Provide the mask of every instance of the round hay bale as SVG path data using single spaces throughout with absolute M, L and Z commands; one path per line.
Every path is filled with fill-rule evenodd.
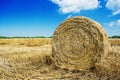
M 85 70 L 89 69 L 95 65 L 95 63 L 101 62 L 100 61 L 102 55 L 103 57 L 103 54 L 107 54 L 108 52 L 108 40 L 107 36 L 105 32 L 101 26 L 101 25 L 97 23 L 97 22 L 82 16 L 78 17 L 76 17 L 70 18 L 66 20 L 58 26 L 58 27 L 54 33 L 52 41 L 52 55 L 54 58 L 58 66 L 62 68 L 66 68 L 70 70 Z

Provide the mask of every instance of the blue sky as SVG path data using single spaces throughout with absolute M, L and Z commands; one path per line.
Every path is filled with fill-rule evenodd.
M 93 19 L 100 23 L 106 31 L 109 36 L 116 35 L 120 35 L 120 0 L 0 0 L 0 35 L 3 36 L 52 36 L 54 32 L 58 25 L 66 19 L 70 17 L 79 16 L 85 16 Z

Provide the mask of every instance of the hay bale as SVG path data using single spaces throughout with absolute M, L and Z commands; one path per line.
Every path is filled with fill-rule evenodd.
M 56 62 L 58 66 L 62 68 L 66 68 L 70 70 L 76 70 L 74 69 L 81 70 L 85 70 L 89 69 L 95 65 L 95 63 L 96 63 L 100 62 L 101 56 L 108 53 L 108 39 L 105 32 L 102 28 L 100 24 L 97 23 L 97 22 L 82 16 L 80 17 L 75 17 L 67 19 L 67 20 L 60 24 L 54 33 L 52 41 L 52 55 Z

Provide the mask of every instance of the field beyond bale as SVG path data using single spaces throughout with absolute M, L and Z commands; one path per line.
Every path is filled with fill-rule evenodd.
M 25 38 L 18 39 L 14 38 L 16 39 L 0 39 L 0 80 L 44 80 L 55 80 L 53 79 L 62 80 L 68 80 L 72 79 L 77 80 L 119 80 L 120 78 L 120 68 L 120 39 L 110 39 L 111 47 L 109 48 L 109 52 L 108 56 L 103 59 L 101 63 L 97 65 L 97 69 L 95 70 L 92 69 L 87 71 L 77 71 L 75 70 L 69 71 L 66 69 L 60 69 L 59 67 L 55 66 L 55 62 L 54 61 L 51 57 L 52 50 L 51 39 L 52 38 L 33 38 L 23 39 Z

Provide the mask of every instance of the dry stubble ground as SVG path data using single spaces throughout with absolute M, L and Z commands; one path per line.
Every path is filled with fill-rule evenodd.
M 105 67 L 105 70 L 112 74 L 105 75 L 108 74 L 99 73 L 93 70 L 94 68 L 90 70 L 86 71 L 69 71 L 65 69 L 61 69 L 57 67 L 54 65 L 54 61 L 50 59 L 52 58 L 50 57 L 51 53 L 51 39 L 43 39 L 37 38 L 39 39 L 0 39 L 0 80 L 51 80 L 49 79 L 54 80 L 54 79 L 61 80 L 99 80 L 108 80 L 106 79 L 116 80 L 120 79 L 119 73 L 113 73 L 117 70 L 117 71 L 120 69 L 118 69 L 120 65 L 119 61 L 120 57 L 120 44 L 119 46 L 120 41 L 119 39 L 115 40 L 110 40 L 112 46 L 110 49 L 111 52 L 110 53 L 106 59 L 106 62 L 102 63 L 99 65 L 98 66 L 98 70 L 102 68 L 103 70 Z M 109 69 L 115 69 L 113 68 L 117 68 L 111 72 L 109 72 Z M 109 63 L 106 65 L 104 65 L 104 63 Z M 108 70 L 106 70 L 107 67 Z M 102 75 L 99 74 L 104 74 Z M 118 42 L 118 46 L 117 44 Z M 113 67 L 110 67 L 111 66 Z

